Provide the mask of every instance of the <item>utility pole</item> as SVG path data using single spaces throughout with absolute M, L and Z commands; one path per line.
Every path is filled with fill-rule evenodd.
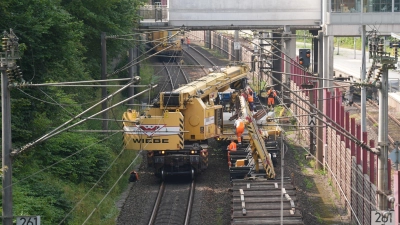
M 107 78 L 107 60 L 106 41 L 106 34 L 107 33 L 103 32 L 101 34 L 101 52 L 102 56 L 101 71 L 101 78 L 102 80 L 106 80 Z M 108 130 L 108 114 L 106 110 L 102 115 L 103 118 L 102 127 L 103 130 Z M 102 99 L 108 98 L 107 97 L 107 87 L 105 86 L 102 89 Z M 105 100 L 102 104 L 102 110 L 106 109 L 107 107 L 108 102 L 106 101 Z M 103 85 L 108 85 L 107 84 L 107 82 L 102 82 Z
M 235 30 L 234 33 L 234 49 L 235 61 L 238 62 L 240 61 L 240 49 L 239 34 L 239 30 Z
M 339 45 L 340 39 L 338 36 L 337 41 L 337 55 L 339 55 L 339 47 L 340 49 Z
M 129 49 L 129 62 L 132 63 L 136 63 L 137 61 L 137 56 L 138 56 L 137 52 L 138 48 L 136 47 Z M 129 77 L 133 79 L 136 76 L 137 72 L 137 66 L 135 65 L 133 66 L 132 66 L 128 69 L 128 73 Z M 129 87 L 128 90 L 128 96 L 133 96 L 134 94 L 134 87 Z M 128 104 L 134 104 L 134 99 L 132 99 L 128 101 Z
M 272 37 L 272 42 L 273 46 L 271 46 L 271 51 L 274 53 L 272 57 L 272 62 L 273 68 L 272 70 L 277 72 L 272 72 L 272 76 L 276 78 L 279 82 L 274 81 L 273 85 L 277 86 L 273 89 L 278 90 L 283 94 L 283 89 L 281 83 L 282 83 L 281 64 L 282 66 L 281 53 L 282 46 L 281 41 L 282 35 L 280 30 L 273 30 Z
M 323 88 L 322 90 L 323 84 L 323 60 L 323 38 L 324 32 L 322 31 L 318 31 L 318 51 L 319 49 L 318 58 L 318 77 L 320 78 L 318 81 L 318 89 L 319 87 L 317 104 L 319 112 L 323 112 Z M 317 160 L 316 165 L 316 169 L 323 169 L 323 163 L 322 165 L 323 159 L 323 116 L 320 114 L 318 114 L 317 125 L 317 143 L 316 156 Z
M 377 32 L 375 29 L 370 40 L 370 54 L 376 63 L 379 63 L 380 67 L 373 83 L 378 88 L 379 96 L 379 117 L 378 140 L 378 146 L 380 149 L 380 153 L 378 157 L 378 198 L 377 198 L 379 210 L 388 210 L 388 196 L 390 193 L 390 187 L 388 187 L 388 148 L 389 144 L 388 135 L 388 69 L 394 69 L 398 59 L 398 55 L 397 50 L 398 46 L 397 44 L 393 46 L 395 51 L 394 57 L 391 57 L 389 53 L 385 52 L 383 40 L 377 37 Z M 373 68 L 376 65 L 372 65 Z
M 388 142 L 388 70 L 387 65 L 383 64 L 382 67 L 382 76 L 380 84 L 379 93 L 379 119 L 378 140 L 378 144 L 380 148 L 380 154 L 378 158 L 378 190 L 383 193 L 378 194 L 378 208 L 381 210 L 387 210 L 387 195 L 389 190 L 388 183 L 388 147 L 389 143 Z
M 314 139 L 314 127 L 315 125 L 312 119 L 310 119 L 309 124 L 308 123 L 310 130 L 310 141 L 309 150 L 312 155 L 316 154 L 315 153 L 315 151 L 314 144 L 315 146 Z M 315 100 L 314 95 L 314 89 L 313 91 L 314 86 L 313 83 L 304 83 L 300 86 L 305 89 L 309 89 L 308 94 L 309 92 L 309 101 L 312 106 L 316 106 L 314 104 Z M 310 112 L 311 114 L 309 118 L 313 118 L 314 116 L 314 110 L 311 106 L 310 108 Z
M 365 53 L 366 49 L 365 44 L 366 46 L 366 39 L 365 35 L 366 31 L 365 29 L 365 25 L 362 25 L 361 43 L 362 53 L 362 62 L 361 73 L 360 77 L 363 82 L 366 78 L 366 58 Z M 367 131 L 366 126 L 366 88 L 367 87 L 363 86 L 361 88 L 361 130 L 362 132 L 366 132 Z M 365 142 L 366 142 L 366 140 L 362 140 Z
M 3 173 L 2 178 L 2 183 L 3 187 L 2 192 L 2 219 L 3 225 L 13 225 L 12 199 L 12 159 L 10 154 L 12 146 L 11 131 L 11 109 L 9 85 L 18 79 L 22 79 L 22 74 L 16 64 L 16 60 L 20 58 L 18 48 L 18 38 L 10 28 L 10 33 L 4 32 L 2 40 L 2 52 L 0 52 L 0 66 L 1 78 L 2 122 L 2 169 Z

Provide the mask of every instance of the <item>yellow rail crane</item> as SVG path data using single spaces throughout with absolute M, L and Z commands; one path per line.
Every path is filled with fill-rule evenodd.
M 147 33 L 147 41 L 150 41 L 149 42 L 150 47 L 155 47 L 154 51 L 158 53 L 157 55 L 162 56 L 177 57 L 181 57 L 182 55 L 182 49 L 181 40 L 184 36 L 180 35 L 181 31 L 169 31 L 163 30 L 165 31 L 154 31 Z
M 240 88 L 244 88 L 247 82 L 247 78 L 249 68 L 244 65 L 232 66 L 221 69 L 217 72 L 213 72 L 203 77 L 170 92 L 161 92 L 157 101 L 150 107 L 140 114 L 133 110 L 129 110 L 123 114 L 124 135 L 124 139 L 125 148 L 129 150 L 142 150 L 147 151 L 147 164 L 155 169 L 155 175 L 160 176 L 163 180 L 167 175 L 182 174 L 189 174 L 193 178 L 208 167 L 208 139 L 217 137 L 221 133 L 222 113 L 222 106 L 214 104 L 214 100 L 217 96 L 218 92 L 224 91 L 231 87 Z

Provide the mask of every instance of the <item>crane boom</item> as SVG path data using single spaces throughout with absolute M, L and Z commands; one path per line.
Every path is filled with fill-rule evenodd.
M 177 89 L 171 92 L 164 92 L 160 93 L 160 109 L 184 109 L 186 104 L 190 102 L 194 98 L 198 98 L 202 99 L 212 95 L 216 97 L 217 93 L 224 91 L 228 89 L 230 84 L 241 80 L 247 76 L 248 68 L 244 67 L 230 67 L 222 69 L 221 68 L 221 72 L 211 73 L 207 75 L 188 84 L 184 85 Z
M 275 173 L 274 168 L 271 157 L 268 151 L 264 140 L 265 134 L 262 134 L 257 124 L 256 120 L 252 117 L 252 113 L 249 109 L 247 101 L 245 100 L 243 96 L 239 96 L 239 100 L 241 107 L 241 112 L 243 116 L 244 114 L 246 121 L 247 119 L 246 127 L 249 133 L 250 138 L 250 142 L 252 153 L 256 168 L 258 171 L 258 159 L 261 159 L 262 164 L 266 172 L 267 178 L 275 179 Z

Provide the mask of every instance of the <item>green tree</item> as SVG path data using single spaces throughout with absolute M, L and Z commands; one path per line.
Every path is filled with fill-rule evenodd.
M 138 20 L 136 13 L 137 7 L 141 4 L 141 0 L 39 0 L 0 0 L 0 32 L 12 28 L 19 39 L 21 54 L 21 60 L 17 62 L 21 69 L 25 80 L 34 83 L 46 83 L 98 79 L 100 78 L 100 34 L 103 30 L 109 34 L 126 34 L 131 32 Z M 14 182 L 22 181 L 15 185 L 14 194 L 15 198 L 14 209 L 17 215 L 43 215 L 42 224 L 57 224 L 75 203 L 76 199 L 66 198 L 76 192 L 85 193 L 88 185 L 95 183 L 108 167 L 115 154 L 108 143 L 100 143 L 98 134 L 70 133 L 60 134 L 19 155 L 13 161 Z M 13 147 L 22 146 L 50 131 L 80 112 L 98 98 L 98 89 L 82 88 L 40 87 L 42 88 L 16 89 L 11 90 Z M 109 59 L 125 53 L 127 49 L 133 43 L 120 40 L 110 40 L 107 45 Z M 80 125 L 75 129 L 95 129 L 85 123 Z M 108 186 L 107 179 L 103 179 L 99 187 Z M 121 147 L 114 144 L 114 148 Z
M 138 7 L 143 4 L 144 0 L 86 0 L 82 1 L 78 0 L 62 0 L 62 4 L 69 13 L 74 16 L 77 20 L 82 22 L 84 27 L 84 38 L 82 41 L 83 45 L 87 47 L 88 50 L 85 54 L 86 62 L 88 70 L 91 72 L 93 78 L 100 79 L 101 69 L 99 66 L 101 63 L 101 50 L 100 46 L 101 40 L 101 32 L 105 32 L 109 35 L 118 35 L 131 33 L 132 29 L 136 27 L 140 19 L 137 13 Z M 110 59 L 118 57 L 124 51 L 126 51 L 128 47 L 133 45 L 134 43 L 113 39 L 115 40 L 107 40 L 107 57 Z

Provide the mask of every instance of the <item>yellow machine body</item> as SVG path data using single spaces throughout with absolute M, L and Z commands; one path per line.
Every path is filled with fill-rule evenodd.
M 148 41 L 150 41 L 151 45 L 151 46 L 155 47 L 154 51 L 159 52 L 159 55 L 180 56 L 181 56 L 182 53 L 181 38 L 182 37 L 177 34 L 179 31 L 153 31 L 148 34 Z
M 156 115 L 148 117 L 138 115 L 136 111 L 124 112 L 123 119 L 125 121 L 134 121 L 132 122 L 124 122 L 124 138 L 125 148 L 129 150 L 178 150 L 183 149 L 184 142 L 183 138 L 184 116 L 179 112 L 168 112 L 163 115 Z

